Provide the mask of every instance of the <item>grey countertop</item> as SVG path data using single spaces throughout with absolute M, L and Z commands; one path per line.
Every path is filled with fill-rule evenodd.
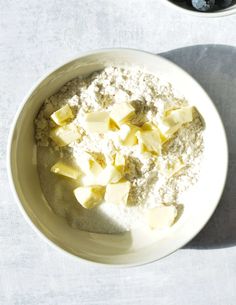
M 236 15 L 217 19 L 203 19 L 189 16 L 165 7 L 159 0 L 121 0 L 117 1 L 105 0 L 56 0 L 52 1 L 0 0 L 0 179 L 1 193 L 0 216 L 0 305 L 38 304 L 43 305 L 123 304 L 198 305 L 236 305 L 236 139 L 235 135 L 236 125 Z M 160 261 L 144 266 L 127 269 L 114 269 L 80 262 L 52 248 L 37 236 L 25 221 L 15 203 L 8 184 L 6 169 L 6 145 L 10 123 L 23 97 L 36 80 L 49 70 L 81 52 L 102 47 L 128 47 L 146 50 L 163 55 L 181 66 L 195 77 L 208 92 L 213 99 L 223 119 L 229 140 L 230 154 L 229 174 L 224 194 L 219 206 L 211 220 L 199 235 L 183 249 Z

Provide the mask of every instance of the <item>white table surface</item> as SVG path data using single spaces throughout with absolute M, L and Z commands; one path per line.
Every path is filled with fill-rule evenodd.
M 160 0 L 59 0 L 50 1 L 46 0 L 0 0 L 0 189 L 1 193 L 0 216 L 0 305 L 38 304 L 43 305 L 125 304 L 194 305 L 236 305 L 236 299 L 236 144 L 235 130 L 236 125 L 236 16 L 225 17 L 221 19 L 201 19 L 185 15 L 163 6 Z M 49 70 L 81 52 L 102 47 L 128 47 L 146 50 L 155 53 L 161 53 L 189 71 L 205 88 L 214 100 L 223 118 L 229 139 L 230 149 L 230 173 L 223 198 L 215 214 L 206 227 L 189 245 L 163 260 L 144 266 L 127 269 L 115 269 L 83 263 L 67 256 L 48 245 L 36 235 L 25 221 L 17 207 L 8 184 L 6 169 L 6 145 L 10 123 L 23 97 L 36 80 Z

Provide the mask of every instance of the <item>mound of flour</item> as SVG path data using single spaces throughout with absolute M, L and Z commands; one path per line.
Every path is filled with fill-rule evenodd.
M 140 126 L 146 121 L 152 121 L 161 116 L 167 111 L 188 105 L 187 101 L 175 92 L 170 84 L 162 82 L 155 76 L 136 69 L 126 69 L 114 67 L 108 67 L 102 71 L 95 73 L 85 79 L 77 78 L 64 85 L 57 93 L 45 100 L 35 120 L 35 135 L 38 146 L 38 168 L 42 190 L 49 204 L 56 213 L 66 218 L 68 222 L 72 227 L 92 232 L 111 233 L 119 233 L 145 225 L 145 214 L 148 209 L 163 203 L 176 205 L 181 204 L 180 197 L 184 191 L 197 181 L 199 173 L 199 166 L 203 150 L 203 123 L 197 111 L 194 112 L 194 118 L 192 122 L 184 125 L 168 142 L 163 145 L 162 154 L 156 158 L 151 154 L 142 154 L 137 146 L 127 147 L 121 146 L 112 132 L 105 135 L 93 134 L 83 134 L 82 142 L 75 142 L 64 148 L 57 147 L 48 137 L 49 129 L 54 125 L 50 119 L 50 115 L 65 104 L 70 105 L 75 115 L 75 123 L 81 125 L 84 113 L 89 111 L 110 110 L 113 104 L 131 101 L 138 114 L 132 123 Z M 104 203 L 90 210 L 80 207 L 75 199 L 72 190 L 77 187 L 76 183 L 50 173 L 50 167 L 60 157 L 71 159 L 75 161 L 82 151 L 86 151 L 104 156 L 106 162 L 116 150 L 121 150 L 127 158 L 127 168 L 126 177 L 131 183 L 132 187 L 129 196 L 129 206 L 116 205 Z M 177 173 L 171 176 L 167 175 L 168 169 L 180 158 L 184 165 Z

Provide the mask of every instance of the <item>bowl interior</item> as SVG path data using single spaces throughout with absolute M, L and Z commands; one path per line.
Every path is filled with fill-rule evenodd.
M 214 105 L 204 91 L 187 73 L 163 58 L 142 52 L 122 49 L 96 52 L 74 60 L 59 68 L 42 80 L 28 96 L 16 119 L 12 135 L 9 154 L 10 162 L 10 173 L 11 181 L 20 205 L 24 213 L 38 231 L 54 244 L 68 252 L 77 256 L 88 260 L 107 264 L 122 265 L 136 265 L 152 261 L 167 255 L 182 246 L 198 233 L 212 214 L 220 198 L 225 181 L 227 168 L 227 145 L 223 126 Z M 196 106 L 205 120 L 206 126 L 204 133 L 205 149 L 199 182 L 185 195 L 185 209 L 182 217 L 170 230 L 168 234 L 159 234 L 154 231 L 134 231 L 118 235 L 110 235 L 90 233 L 72 229 L 63 218 L 55 215 L 50 208 L 41 191 L 37 170 L 36 146 L 34 139 L 34 119 L 44 99 L 57 91 L 66 82 L 80 75 L 87 75 L 108 65 L 121 65 L 127 67 L 138 66 L 143 70 L 153 73 L 170 82 L 188 99 L 189 103 Z

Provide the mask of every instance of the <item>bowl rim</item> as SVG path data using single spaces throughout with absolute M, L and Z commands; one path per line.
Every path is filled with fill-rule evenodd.
M 91 263 L 100 266 L 104 266 L 116 268 L 123 268 L 141 266 L 160 260 L 170 255 L 183 247 L 191 241 L 205 226 L 215 211 L 221 199 L 225 186 L 227 178 L 229 159 L 229 152 L 226 132 L 221 118 L 215 105 L 203 87 L 188 73 L 183 69 L 171 61 L 159 55 L 147 51 L 131 48 L 103 48 L 86 52 L 82 52 L 63 63 L 45 72 L 32 86 L 19 105 L 11 125 L 8 136 L 7 149 L 7 175 L 11 191 L 19 209 L 27 222 L 34 231 L 45 241 L 55 249 L 59 250 L 70 257 L 78 260 L 78 259 L 89 264 Z M 87 259 L 70 252 L 56 244 L 39 229 L 33 222 L 27 213 L 22 204 L 15 187 L 11 162 L 12 149 L 13 137 L 18 118 L 25 105 L 32 94 L 43 81 L 53 73 L 62 68 L 68 64 L 81 58 L 106 52 L 118 52 L 133 52 L 141 55 L 144 54 L 154 58 L 159 57 L 163 61 L 171 64 L 177 70 L 189 77 L 193 82 L 197 84 L 209 100 L 214 108 L 218 117 L 224 137 L 224 145 L 226 154 L 225 157 L 225 166 L 223 183 L 219 192 L 219 197 L 205 221 L 202 224 L 194 233 L 192 236 L 187 238 L 181 242 L 178 248 L 159 258 L 147 259 L 140 262 L 123 264 L 125 263 L 111 263 L 99 262 L 91 259 Z
M 161 0 L 162 2 L 162 3 L 171 8 L 173 8 L 180 12 L 191 15 L 196 17 L 213 18 L 228 16 L 236 13 L 236 4 L 231 7 L 208 13 L 207 12 L 203 12 L 187 9 L 178 5 L 174 3 L 169 0 Z

